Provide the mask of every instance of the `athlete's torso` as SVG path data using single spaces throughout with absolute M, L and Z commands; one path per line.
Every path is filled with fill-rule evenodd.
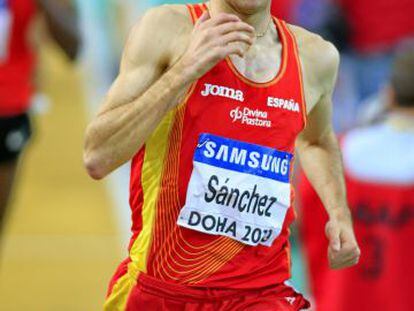
M 36 6 L 33 0 L 0 0 L 0 14 L 1 34 L 2 56 L 0 59 L 0 116 L 5 116 L 16 115 L 25 112 L 28 107 L 32 93 L 32 76 L 34 65 L 34 56 L 28 41 L 28 37 L 31 23 L 35 15 Z
M 184 102 L 165 117 L 157 129 L 134 159 L 132 164 L 130 201 L 133 214 L 133 226 L 134 236 L 131 242 L 130 257 L 136 271 L 147 273 L 162 280 L 195 286 L 237 288 L 259 287 L 285 281 L 290 275 L 288 227 L 295 217 L 291 207 L 293 192 L 290 184 L 295 140 L 305 124 L 305 103 L 303 91 L 301 70 L 295 38 L 284 22 L 275 20 L 279 37 L 282 43 L 281 64 L 278 74 L 268 83 L 255 83 L 242 76 L 229 59 L 222 61 L 192 85 Z M 195 21 L 205 8 L 197 5 L 188 7 Z

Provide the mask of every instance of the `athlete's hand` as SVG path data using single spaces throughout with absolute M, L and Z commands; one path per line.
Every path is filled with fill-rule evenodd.
M 199 78 L 227 56 L 232 55 L 237 55 L 242 57 L 248 49 L 253 43 L 254 39 L 254 28 L 248 24 L 242 21 L 236 15 L 221 13 L 211 18 L 207 10 L 199 19 L 195 25 L 190 38 L 189 46 L 179 62 L 179 64 L 182 74 L 186 75 L 187 80 L 193 81 Z
M 332 216 L 326 226 L 326 234 L 329 241 L 328 254 L 329 264 L 332 269 L 343 269 L 357 264 L 360 256 L 360 250 L 357 243 L 353 229 L 352 220 L 350 215 L 343 215 L 339 216 Z

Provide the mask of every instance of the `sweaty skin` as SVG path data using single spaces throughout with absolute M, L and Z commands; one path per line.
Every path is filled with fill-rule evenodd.
M 87 129 L 84 156 L 85 165 L 92 178 L 101 179 L 134 156 L 142 146 L 168 111 L 179 104 L 189 86 L 227 56 L 231 57 L 237 68 L 247 77 L 257 82 L 267 81 L 276 75 L 281 63 L 281 45 L 274 24 L 270 22 L 270 0 L 249 1 L 237 0 L 212 0 L 208 10 L 193 27 L 187 8 L 182 5 L 167 5 L 151 9 L 132 30 L 123 54 L 120 73 L 110 90 L 100 111 Z M 331 126 L 332 94 L 338 69 L 339 55 L 335 47 L 318 36 L 296 26 L 290 26 L 297 38 L 304 77 L 305 96 L 308 116 L 307 127 L 297 139 L 297 149 L 303 168 L 320 196 L 330 217 L 325 231 L 329 240 L 328 256 L 332 268 L 343 268 L 358 263 L 360 253 L 353 231 L 352 222 L 346 199 L 346 193 L 339 147 Z M 257 39 L 255 33 L 265 34 Z

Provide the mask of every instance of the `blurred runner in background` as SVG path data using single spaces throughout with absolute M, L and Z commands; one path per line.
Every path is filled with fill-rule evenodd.
M 356 129 L 345 135 L 342 140 L 342 146 L 350 207 L 353 213 L 356 234 L 359 239 L 362 253 L 360 265 L 343 271 L 329 271 L 327 261 L 320 255 L 326 248 L 328 242 L 320 238 L 324 231 L 326 217 L 320 200 L 308 181 L 304 177 L 299 191 L 302 208 L 302 236 L 309 264 L 311 286 L 318 311 L 363 311 L 370 310 L 393 311 L 414 311 L 414 301 L 412 297 L 412 285 L 414 281 L 414 251 L 411 246 L 414 238 L 414 48 L 409 48 L 396 57 L 390 86 L 387 92 L 388 96 L 389 113 L 383 121 L 368 127 Z
M 390 77 L 392 62 L 396 48 L 405 40 L 414 38 L 414 20 L 412 17 L 414 13 L 414 1 L 410 0 L 389 1 L 390 0 L 336 0 L 342 11 L 349 28 L 349 44 L 353 59 L 355 63 L 354 69 L 355 71 L 354 76 L 360 102 L 379 92 L 380 88 L 384 86 Z
M 292 22 L 294 11 L 297 5 L 298 1 L 299 0 L 273 0 L 271 6 L 271 11 L 272 15 L 276 17 L 284 20 L 288 22 Z
M 35 70 L 36 54 L 32 33 L 36 16 L 42 15 L 52 38 L 57 42 L 69 59 L 73 60 L 77 55 L 79 44 L 76 13 L 70 1 L 38 0 L 0 0 L 0 231 L 2 226 L 18 163 L 19 157 L 31 134 L 31 130 L 28 112 L 34 91 L 33 75 Z
M 389 1 L 385 0 L 294 0 L 297 4 L 293 14 L 293 20 L 298 24 L 310 30 L 320 34 L 326 39 L 334 43 L 339 49 L 342 55 L 340 72 L 337 87 L 334 96 L 335 107 L 334 112 L 334 124 L 337 131 L 342 132 L 364 122 L 366 118 L 371 112 L 382 108 L 382 97 L 379 91 L 389 80 L 392 62 L 395 52 L 403 42 L 414 38 L 414 1 L 410 0 Z

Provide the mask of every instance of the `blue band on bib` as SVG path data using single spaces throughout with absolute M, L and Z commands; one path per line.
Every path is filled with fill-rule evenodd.
M 204 133 L 199 136 L 199 142 L 195 151 L 194 160 L 198 162 L 221 168 L 271 179 L 286 183 L 289 183 L 290 171 L 293 155 L 287 152 L 279 151 L 275 149 L 254 144 L 239 141 L 210 134 Z

